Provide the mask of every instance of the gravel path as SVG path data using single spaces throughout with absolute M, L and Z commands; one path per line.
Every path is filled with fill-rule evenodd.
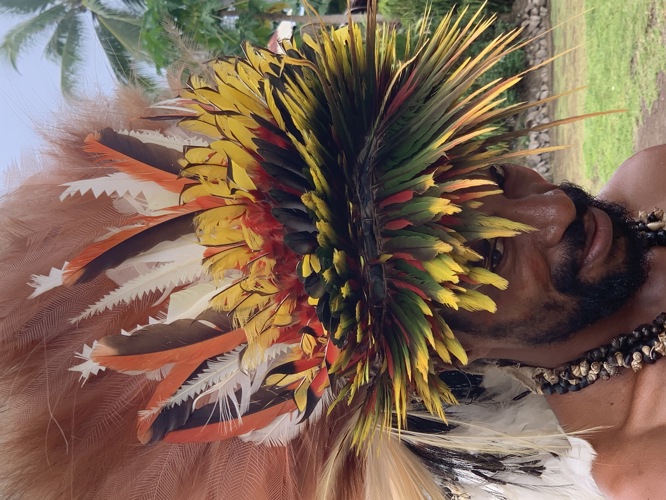
M 514 4 L 512 14 L 515 20 L 523 29 L 523 37 L 528 40 L 537 37 L 550 29 L 549 0 L 517 0 Z M 550 95 L 552 82 L 551 71 L 551 63 L 528 73 L 524 81 L 525 99 L 532 101 L 545 98 Z M 552 40 L 549 32 L 528 44 L 525 49 L 528 65 L 531 67 L 542 63 L 552 56 Z M 544 104 L 529 109 L 520 120 L 526 126 L 534 126 L 551 122 L 551 107 Z M 548 180 L 552 180 L 551 153 L 528 155 L 525 161 L 527 166 L 534 169 Z M 531 132 L 528 137 L 530 150 L 550 146 L 550 129 L 539 132 Z

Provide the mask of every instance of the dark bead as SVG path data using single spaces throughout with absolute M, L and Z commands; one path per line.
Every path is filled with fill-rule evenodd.
M 604 346 L 599 347 L 598 349 L 600 352 L 602 359 L 607 357 L 610 353 L 610 351 L 609 347 L 604 345 Z
M 572 378 L 572 374 L 570 368 L 568 367 L 560 374 L 560 378 L 562 379 L 566 379 L 567 380 Z
M 651 330 L 652 334 L 655 335 L 662 332 L 663 329 L 657 325 L 654 325 L 653 323 Z
M 645 336 L 650 335 L 651 331 L 651 325 L 645 324 L 641 325 L 635 330 L 640 330 L 640 331 L 644 337 Z
M 584 388 L 590 385 L 591 382 L 586 378 L 588 377 L 583 377 L 580 382 L 580 384 L 579 384 L 581 388 Z
M 599 349 L 595 349 L 590 352 L 590 357 L 592 360 L 593 361 L 601 361 L 603 357 Z
M 646 239 L 648 243 L 653 244 L 656 242 L 656 233 L 652 232 L 647 232 L 649 233 L 645 233 L 645 239 Z
M 637 229 L 640 231 L 647 231 L 647 225 L 645 222 L 641 221 L 637 224 Z
M 615 350 L 618 350 L 621 346 L 621 342 L 619 338 L 618 337 L 614 337 L 611 341 L 610 343 L 611 347 Z
M 666 233 L 663 229 L 657 232 L 656 243 L 661 246 L 666 246 Z
M 542 386 L 541 389 L 544 395 L 551 395 L 555 393 L 555 388 L 551 385 L 544 385 L 546 386 Z
M 555 391 L 559 394 L 561 395 L 567 393 L 568 391 L 568 387 L 563 386 L 559 384 L 553 386 Z
M 659 219 L 654 212 L 650 212 L 652 213 L 648 214 L 647 219 L 648 222 L 657 222 Z
M 632 354 L 629 354 L 624 357 L 624 359 L 625 365 L 630 366 L 632 361 L 633 361 L 633 357 Z
M 654 323 L 657 325 L 661 326 L 665 324 L 666 322 L 666 312 L 662 312 L 655 318 Z
M 643 357 L 643 361 L 648 364 L 652 364 L 656 362 L 656 357 L 653 357 L 653 354 L 651 354 L 647 356 L 645 354 Z
M 569 391 L 572 392 L 576 392 L 580 390 L 582 388 L 580 384 L 576 384 L 569 386 Z

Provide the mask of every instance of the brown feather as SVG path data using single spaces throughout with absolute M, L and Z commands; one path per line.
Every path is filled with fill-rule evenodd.
M 109 148 L 119 152 L 140 162 L 159 169 L 176 176 L 180 175 L 180 166 L 178 162 L 183 156 L 182 152 L 162 146 L 144 143 L 137 138 L 117 132 L 108 127 L 101 130 L 98 134 L 97 139 L 100 143 Z

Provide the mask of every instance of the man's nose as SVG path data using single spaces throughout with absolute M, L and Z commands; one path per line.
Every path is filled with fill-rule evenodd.
M 537 192 L 526 193 L 517 197 L 508 197 L 503 194 L 488 197 L 484 202 L 482 210 L 490 215 L 498 216 L 533 227 L 536 231 L 530 234 L 534 241 L 543 247 L 552 247 L 557 245 L 560 241 L 564 232 L 576 218 L 576 209 L 570 198 L 561 190 L 553 185 L 547 189 L 542 189 Z

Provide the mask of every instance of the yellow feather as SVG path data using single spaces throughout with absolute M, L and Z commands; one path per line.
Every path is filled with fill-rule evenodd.
M 210 123 L 204 120 L 198 119 L 188 119 L 180 122 L 179 127 L 196 134 L 200 134 L 204 136 L 212 138 L 219 137 L 219 129 L 214 123 Z
M 461 362 L 461 363 L 466 364 L 468 363 L 468 358 L 466 353 L 464 349 L 460 343 L 456 338 L 450 338 L 446 336 L 442 339 L 447 350 Z
M 211 148 L 220 153 L 224 158 L 228 157 L 232 159 L 232 161 L 238 165 L 242 165 L 244 169 L 254 168 L 258 168 L 258 163 L 254 156 L 253 156 L 248 152 L 236 143 L 225 139 L 221 139 L 211 143 Z
M 486 284 L 491 285 L 499 289 L 504 290 L 508 287 L 508 281 L 502 277 L 485 268 L 473 266 L 468 269 L 467 275 L 470 279 L 479 283 L 480 284 Z
M 233 269 L 239 269 L 248 263 L 252 256 L 249 250 L 246 246 L 242 245 L 242 246 L 230 248 L 211 257 L 206 263 L 209 267 L 211 272 L 223 274 L 226 270 Z

